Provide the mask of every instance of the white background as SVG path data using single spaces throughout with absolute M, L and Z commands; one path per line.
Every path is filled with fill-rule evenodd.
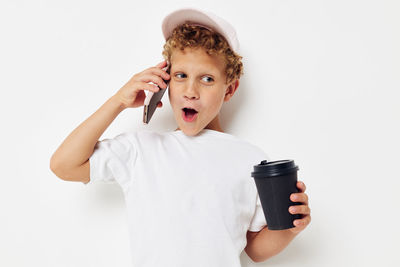
M 243 266 L 400 266 L 398 255 L 400 235 L 399 228 L 399 143 L 400 5 L 398 1 L 293 1 L 122 1 L 44 0 L 38 1 L 2 0 L 0 6 L 0 110 L 1 117 L 0 266 L 41 266 L 45 267 L 84 266 L 130 266 L 129 242 L 125 207 L 122 192 L 116 184 L 99 184 L 87 187 L 78 182 L 66 182 L 56 177 L 49 169 L 49 158 L 68 134 L 94 112 L 135 74 L 162 61 L 161 51 L 164 41 L 161 31 L 161 19 L 175 8 L 191 6 L 210 10 L 229 21 L 236 29 L 241 45 L 245 73 L 234 97 L 222 107 L 221 118 L 223 130 L 260 146 L 274 160 L 291 158 L 300 166 L 299 179 L 305 182 L 312 212 L 312 222 L 284 251 L 264 263 L 254 264 L 243 251 L 241 258 Z M 163 98 L 164 106 L 156 112 L 149 126 L 142 125 L 142 108 L 124 110 L 105 132 L 101 138 L 113 137 L 122 132 L 146 128 L 161 131 L 173 130 L 177 127 L 167 98 Z

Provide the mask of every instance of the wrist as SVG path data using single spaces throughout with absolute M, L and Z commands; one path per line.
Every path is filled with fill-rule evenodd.
M 113 95 L 109 100 L 109 102 L 119 111 L 117 112 L 122 112 L 122 111 L 127 108 L 126 107 L 124 103 L 122 102 L 118 96 L 119 95 Z

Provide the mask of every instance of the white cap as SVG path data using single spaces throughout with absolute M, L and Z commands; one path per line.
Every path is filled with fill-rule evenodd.
M 231 48 L 234 52 L 238 53 L 239 47 L 239 43 L 237 37 L 236 32 L 232 25 L 227 22 L 227 21 L 208 11 L 204 11 L 199 9 L 191 8 L 185 8 L 176 10 L 169 14 L 165 17 L 162 23 L 162 31 L 166 41 L 171 36 L 173 31 L 177 26 L 182 24 L 186 22 L 192 22 L 189 24 L 194 25 L 202 26 L 210 30 L 215 31 L 224 36 Z

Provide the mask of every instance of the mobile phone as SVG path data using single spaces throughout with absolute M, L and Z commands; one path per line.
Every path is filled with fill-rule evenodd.
M 148 124 L 154 113 L 157 107 L 158 102 L 160 101 L 163 96 L 165 92 L 169 87 L 169 80 L 164 80 L 163 78 L 163 81 L 167 84 L 167 88 L 163 89 L 158 86 L 161 89 L 157 92 L 149 91 L 146 96 L 144 103 L 143 116 L 143 122 L 144 124 Z M 167 65 L 164 69 L 169 75 L 170 73 L 170 65 L 168 61 L 167 60 Z

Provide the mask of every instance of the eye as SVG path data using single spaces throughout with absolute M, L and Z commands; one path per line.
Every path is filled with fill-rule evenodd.
M 209 82 L 215 81 L 212 79 L 214 78 L 212 78 L 209 76 L 205 76 L 202 78 L 209 78 Z
M 180 78 L 179 75 L 182 75 L 187 76 L 183 73 L 177 73 L 175 76 L 179 78 Z M 183 77 L 182 76 L 182 78 L 183 78 Z

